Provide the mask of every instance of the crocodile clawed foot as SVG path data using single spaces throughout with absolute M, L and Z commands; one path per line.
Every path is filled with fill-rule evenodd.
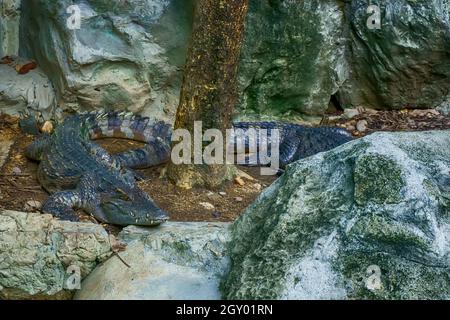
M 80 219 L 73 209 L 69 207 L 59 207 L 57 211 L 49 209 L 44 206 L 43 211 L 45 213 L 50 214 L 56 218 L 60 220 L 67 221 L 76 222 L 80 222 Z
M 65 191 L 54 194 L 50 197 L 44 205 L 42 209 L 44 213 L 53 215 L 56 218 L 62 220 L 75 222 L 79 222 L 80 220 L 73 208 L 74 204 L 76 203 L 78 194 L 72 191 Z

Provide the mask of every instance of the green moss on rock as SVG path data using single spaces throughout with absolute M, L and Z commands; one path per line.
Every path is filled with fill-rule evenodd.
M 328 152 L 311 157 L 290 165 L 284 175 L 258 198 L 233 225 L 230 245 L 231 261 L 230 271 L 222 283 L 224 298 L 233 299 L 434 299 L 450 298 L 450 264 L 448 260 L 450 249 L 448 233 L 450 222 L 446 198 L 450 189 L 447 185 L 449 180 L 450 152 L 448 146 L 449 130 L 427 133 L 376 133 Z M 380 270 L 380 283 L 373 283 L 374 270 Z M 427 162 L 420 161 L 422 153 L 427 154 Z
M 402 198 L 401 192 L 405 184 L 404 178 L 402 174 L 402 170 L 396 162 L 388 157 L 376 154 L 367 154 L 357 159 L 354 175 L 355 185 L 355 197 L 356 201 L 359 205 L 363 205 L 369 202 L 374 202 L 380 204 L 387 204 L 398 203 Z

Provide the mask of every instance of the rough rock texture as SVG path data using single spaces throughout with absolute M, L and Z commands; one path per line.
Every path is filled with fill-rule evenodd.
M 418 133 L 377 133 L 335 149 L 289 165 L 285 174 L 278 180 L 250 207 L 233 226 L 230 252 L 231 256 L 230 272 L 223 282 L 223 290 L 225 298 L 238 299 L 244 298 L 257 299 L 275 298 L 286 299 L 418 299 L 450 299 L 450 130 Z
M 38 0 L 25 0 L 23 4 L 22 44 L 21 55 L 35 58 L 53 81 L 61 99 L 61 106 L 65 109 L 127 109 L 131 111 L 166 118 L 174 113 L 177 105 L 181 75 L 180 69 L 185 61 L 187 39 L 190 33 L 192 0 L 133 0 L 129 1 L 115 0 L 98 0 L 84 1 L 60 0 L 56 1 Z M 77 26 L 72 23 L 73 12 L 67 11 L 71 5 L 77 5 L 80 10 L 81 18 L 80 29 L 72 29 Z
M 21 0 L 1 0 L 0 3 L 0 58 L 7 55 L 17 55 L 19 51 L 19 41 L 20 19 L 20 10 Z
M 43 215 L 36 213 L 28 213 L 9 211 L 0 211 L 0 299 L 70 298 L 72 294 L 68 281 L 72 280 L 70 271 L 78 268 L 82 279 L 91 272 L 97 264 L 103 261 L 111 255 L 111 249 L 109 236 L 101 226 L 88 223 L 76 223 L 59 221 L 54 219 L 49 215 Z
M 437 109 L 439 111 L 443 114 L 446 115 L 450 115 L 450 95 L 449 95 L 446 100 L 446 101 L 441 104 Z
M 373 5 L 378 5 L 381 10 L 381 30 L 372 30 L 367 27 L 368 14 L 367 13 L 367 0 L 351 0 L 346 8 L 351 31 L 349 35 L 350 39 L 349 58 L 352 67 L 349 80 L 339 94 L 342 105 L 346 107 L 362 105 L 377 108 L 398 109 L 407 107 L 414 108 L 433 108 L 439 106 L 445 99 L 450 92 L 450 2 L 440 0 L 418 1 L 400 0 L 392 1 L 376 0 L 369 2 Z
M 367 28 L 367 22 L 371 14 L 367 12 L 369 4 L 366 0 L 312 0 L 298 1 L 276 0 L 251 0 L 240 66 L 240 103 L 236 110 L 237 118 L 277 118 L 314 120 L 331 105 L 347 108 L 361 106 L 383 109 L 412 107 L 433 108 L 441 104 L 450 92 L 450 29 L 448 1 L 439 0 L 421 1 L 400 0 L 396 1 L 373 0 L 370 4 L 380 6 L 381 30 Z M 75 0 L 24 0 L 22 7 L 21 55 L 35 58 L 54 83 L 63 109 L 125 109 L 172 120 L 178 101 L 182 72 L 191 31 L 193 0 Z M 80 30 L 70 30 L 66 25 L 72 15 L 66 11 L 72 3 L 79 6 L 82 18 Z
M 226 249 L 229 240 L 228 223 L 173 223 L 169 222 L 158 228 L 150 229 L 135 227 L 129 227 L 123 230 L 120 236 L 121 240 L 128 244 L 126 251 L 119 253 L 124 262 L 117 257 L 113 257 L 94 271 L 82 284 L 82 290 L 76 294 L 75 299 L 87 300 L 92 299 L 162 299 L 199 300 L 220 299 L 219 286 L 220 280 L 227 271 L 228 261 Z
M 40 68 L 33 70 L 23 75 L 19 75 L 13 67 L 4 64 L 0 64 L 0 112 L 5 112 L 11 114 L 17 114 L 19 111 L 23 111 L 27 108 L 49 114 L 53 112 L 55 104 L 55 95 L 52 84 L 50 81 Z
M 2 168 L 6 160 L 8 159 L 10 148 L 13 143 L 14 142 L 6 138 L 0 136 L 0 169 Z
M 347 78 L 347 63 L 344 56 L 346 40 L 344 36 L 344 5 L 339 1 L 308 0 L 304 1 L 285 1 L 259 0 L 250 2 L 246 34 L 240 69 L 240 85 L 242 92 L 241 105 L 238 111 L 248 116 L 261 114 L 267 117 L 290 117 L 301 114 L 322 114 L 328 107 L 331 97 Z

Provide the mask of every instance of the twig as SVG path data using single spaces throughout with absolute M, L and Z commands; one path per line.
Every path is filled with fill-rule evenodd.
M 113 254 L 118 257 L 121 262 L 126 266 L 129 268 L 131 268 L 131 266 L 127 263 L 125 261 L 117 252 L 114 252 Z

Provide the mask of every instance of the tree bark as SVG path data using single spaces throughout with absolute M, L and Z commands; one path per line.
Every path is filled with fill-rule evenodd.
M 175 125 L 175 129 L 187 129 L 193 135 L 195 121 L 202 121 L 203 131 L 210 129 L 220 129 L 225 140 L 225 130 L 231 128 L 233 111 L 237 100 L 237 70 L 244 31 L 245 19 L 248 7 L 248 0 L 198 0 L 195 11 L 193 33 L 188 55 Z M 179 186 L 186 188 L 197 186 L 205 186 L 211 188 L 217 188 L 226 180 L 231 179 L 235 167 L 228 165 L 203 165 L 188 164 L 176 165 L 171 162 L 167 172 L 169 179 Z

